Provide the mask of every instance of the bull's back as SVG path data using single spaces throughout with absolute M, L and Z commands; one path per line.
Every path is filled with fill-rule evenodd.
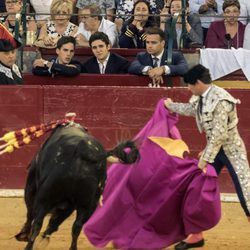
M 47 140 L 38 154 L 38 159 L 37 163 L 39 171 L 40 179 L 43 181 L 51 175 L 53 176 L 54 180 L 58 179 L 67 178 L 69 182 L 71 179 L 84 178 L 84 176 L 95 176 L 98 171 L 104 172 L 106 169 L 106 152 L 103 147 L 95 138 L 84 131 L 81 127 L 73 126 L 60 126 L 55 129 Z

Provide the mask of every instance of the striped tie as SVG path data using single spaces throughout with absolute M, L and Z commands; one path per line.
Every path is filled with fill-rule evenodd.
M 158 64 L 159 58 L 155 57 L 153 59 L 153 68 L 158 67 Z

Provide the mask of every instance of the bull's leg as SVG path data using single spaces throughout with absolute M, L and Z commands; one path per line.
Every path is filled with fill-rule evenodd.
M 43 237 L 45 238 L 50 235 L 54 232 L 58 230 L 58 228 L 63 221 L 68 217 L 69 217 L 74 210 L 73 206 L 72 208 L 64 209 L 57 209 L 52 215 L 50 219 L 49 224 L 42 236 Z
M 42 208 L 38 213 L 34 220 L 33 224 L 32 225 L 31 231 L 31 235 L 29 239 L 28 243 L 25 249 L 26 250 L 31 250 L 33 249 L 33 245 L 37 236 L 39 235 L 43 222 L 45 216 L 48 212 L 49 210 Z
M 30 235 L 31 227 L 33 219 L 33 206 L 36 193 L 35 176 L 35 169 L 31 167 L 27 178 L 25 190 L 25 202 L 27 210 L 27 219 L 24 225 L 21 230 L 15 237 L 18 241 L 28 241 L 28 239 Z
M 80 208 L 82 209 L 77 209 L 77 214 L 76 219 L 73 225 L 72 230 L 72 242 L 70 248 L 70 250 L 77 250 L 77 241 L 82 228 L 84 223 L 89 219 L 94 210 L 94 209 L 90 211 L 90 209 L 86 209 Z

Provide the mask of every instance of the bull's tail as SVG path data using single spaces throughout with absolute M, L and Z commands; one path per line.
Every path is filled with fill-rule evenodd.
M 134 141 L 128 141 L 130 140 L 122 142 L 120 144 L 113 149 L 107 152 L 107 157 L 108 161 L 110 159 L 111 162 L 120 162 L 128 164 L 134 163 L 139 157 L 139 152 Z M 112 157 L 117 157 L 118 159 L 117 161 Z M 109 158 L 111 157 L 112 159 Z

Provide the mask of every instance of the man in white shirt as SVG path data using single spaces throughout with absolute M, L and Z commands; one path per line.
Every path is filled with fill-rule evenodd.
M 240 16 L 243 17 L 238 19 L 244 24 L 249 23 L 250 21 L 250 1 L 248 0 L 239 0 L 240 4 Z
M 207 31 L 211 23 L 212 22 L 218 20 L 219 20 L 220 17 L 215 17 L 217 16 L 221 16 L 223 12 L 222 7 L 224 0 L 190 0 L 189 3 L 190 12 L 192 13 L 196 13 L 200 15 L 202 15 L 200 19 L 201 19 L 201 22 L 203 30 L 204 39 L 205 41 Z
M 111 47 L 118 47 L 118 34 L 116 25 L 112 22 L 103 18 L 101 13 L 101 9 L 96 5 L 89 5 L 80 10 L 80 16 L 82 19 L 81 23 L 80 23 L 78 31 L 76 35 L 77 44 L 80 46 L 87 47 L 89 46 L 89 42 L 88 42 L 91 35 L 92 34 L 98 31 L 103 32 L 108 35 L 110 41 Z

